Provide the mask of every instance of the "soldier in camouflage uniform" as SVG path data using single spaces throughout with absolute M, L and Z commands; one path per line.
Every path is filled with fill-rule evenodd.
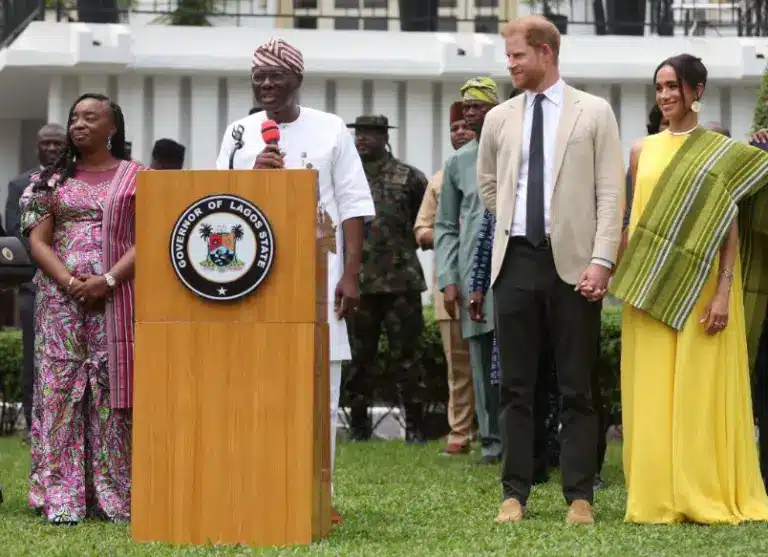
M 369 225 L 362 251 L 362 267 L 360 277 L 360 303 L 358 312 L 348 323 L 352 353 L 352 358 L 346 388 L 350 403 L 350 428 L 353 439 L 364 440 L 370 439 L 372 424 L 367 411 L 372 402 L 374 370 L 381 330 L 386 329 L 389 348 L 388 374 L 396 386 L 405 414 L 407 442 L 424 442 L 422 397 L 423 371 L 420 352 L 424 327 L 420 292 L 427 290 L 422 268 L 417 256 L 417 246 L 412 231 L 427 185 L 427 179 L 422 172 L 394 158 L 388 149 L 388 119 L 384 116 L 362 116 L 347 126 L 355 130 L 355 142 L 369 182 L 377 214 Z

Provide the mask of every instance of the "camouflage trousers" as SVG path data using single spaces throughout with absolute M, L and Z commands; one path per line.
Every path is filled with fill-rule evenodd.
M 344 387 L 351 410 L 350 421 L 353 437 L 370 438 L 370 425 L 367 413 L 374 400 L 374 396 L 403 406 L 406 414 L 406 429 L 410 431 L 420 431 L 422 424 L 422 408 L 423 372 L 421 359 L 424 325 L 422 311 L 421 296 L 419 292 L 393 294 L 362 294 L 358 312 L 347 320 L 352 356 Z M 379 354 L 380 339 L 382 331 L 386 332 L 386 349 Z M 384 374 L 377 380 L 378 373 Z

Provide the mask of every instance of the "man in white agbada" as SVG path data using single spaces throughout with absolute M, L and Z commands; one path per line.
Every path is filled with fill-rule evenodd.
M 331 472 L 334 463 L 337 415 L 340 392 L 342 361 L 352 358 L 344 318 L 357 310 L 359 299 L 358 279 L 363 239 L 363 219 L 374 215 L 375 211 L 369 185 L 353 140 L 342 119 L 335 115 L 298 105 L 296 99 L 303 77 L 303 58 L 301 52 L 281 39 L 273 39 L 257 48 L 253 56 L 252 83 L 254 94 L 263 111 L 248 116 L 229 125 L 225 132 L 217 162 L 217 169 L 239 169 L 303 169 L 310 165 L 319 173 L 320 214 L 327 214 L 335 227 L 335 249 L 328 252 L 328 300 L 334 300 L 333 308 L 329 303 L 331 411 Z M 261 136 L 261 123 L 269 118 L 279 124 L 280 138 L 279 146 L 265 144 Z M 239 146 L 232 134 L 233 130 L 242 130 Z M 332 514 L 334 523 L 341 523 L 341 516 L 333 509 Z

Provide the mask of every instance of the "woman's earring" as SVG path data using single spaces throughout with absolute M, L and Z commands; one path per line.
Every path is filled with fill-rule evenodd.
M 698 100 L 694 100 L 691 106 L 691 110 L 695 113 L 699 113 L 701 110 L 701 106 L 702 108 L 701 102 Z
M 111 151 L 112 147 L 111 137 L 112 136 L 108 137 L 107 145 L 107 149 Z

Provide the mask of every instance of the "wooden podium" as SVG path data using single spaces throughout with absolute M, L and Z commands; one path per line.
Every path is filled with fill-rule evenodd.
M 327 318 L 327 260 L 316 227 L 316 172 L 311 170 L 284 171 L 144 171 L 139 174 L 136 198 L 135 380 L 133 430 L 132 538 L 136 541 L 155 541 L 185 544 L 244 544 L 256 547 L 309 543 L 330 533 L 329 345 Z M 196 295 L 178 278 L 171 261 L 172 233 L 178 217 L 194 202 L 217 193 L 243 197 L 261 210 L 274 232 L 274 260 L 268 275 L 254 291 L 237 301 L 212 301 Z

